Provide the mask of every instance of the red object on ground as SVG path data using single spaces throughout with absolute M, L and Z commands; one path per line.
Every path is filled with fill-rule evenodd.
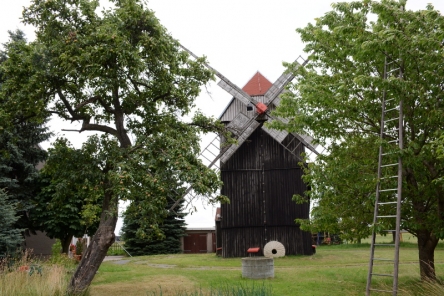
M 267 108 L 268 107 L 264 104 L 260 102 L 256 104 L 256 109 L 257 113 L 262 114 L 266 112 Z
M 260 249 L 261 248 L 257 247 L 255 248 L 249 248 L 247 251 L 247 253 L 258 253 Z

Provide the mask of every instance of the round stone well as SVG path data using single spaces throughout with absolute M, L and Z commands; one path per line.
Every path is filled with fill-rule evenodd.
M 255 279 L 259 279 L 274 278 L 274 259 L 265 257 L 246 257 L 242 259 L 242 277 L 246 278 Z

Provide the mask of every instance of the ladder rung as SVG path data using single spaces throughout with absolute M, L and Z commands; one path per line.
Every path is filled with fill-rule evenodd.
M 396 215 L 383 215 L 381 216 L 377 216 L 377 218 L 396 218 Z
M 393 98 L 391 99 L 385 100 L 385 103 L 390 102 L 396 100 Z
M 373 260 L 380 261 L 389 261 L 393 262 L 396 260 L 392 259 L 378 258 L 373 258 Z
M 392 290 L 388 290 L 376 289 L 370 289 L 370 291 L 383 292 L 389 293 L 393 293 L 393 291 Z
M 385 123 L 397 120 L 399 120 L 399 117 L 395 118 L 394 118 L 386 120 L 383 122 Z
M 380 180 L 388 179 L 393 178 L 398 178 L 398 176 L 390 176 L 388 177 L 381 177 Z
M 382 274 L 372 273 L 372 275 L 381 276 L 389 277 L 393 277 L 393 275 L 391 274 Z
M 398 107 L 394 107 L 396 108 L 393 108 L 389 109 L 383 111 L 385 112 L 389 112 L 394 110 L 398 110 Z
M 399 164 L 397 163 L 391 163 L 393 164 L 381 165 L 381 167 L 386 167 L 395 166 Z
M 384 202 L 378 203 L 378 205 L 382 205 L 393 204 L 397 204 L 397 202 L 395 201 L 391 202 Z
M 397 68 L 393 69 L 387 72 L 387 74 L 392 73 L 396 71 L 400 70 L 400 68 Z
M 381 155 L 383 156 L 396 154 L 396 152 L 390 152 L 386 153 L 382 153 Z
M 389 189 L 379 190 L 379 192 L 384 192 L 395 191 L 399 190 L 396 188 L 392 188 L 394 189 Z
M 400 141 L 398 140 L 393 140 L 391 141 L 386 142 L 388 143 L 397 143 Z

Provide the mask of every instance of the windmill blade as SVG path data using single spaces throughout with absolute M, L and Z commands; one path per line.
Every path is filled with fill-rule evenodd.
M 283 130 L 281 131 L 265 127 L 266 126 L 262 126 L 262 129 L 273 138 L 280 143 L 286 138 L 289 133 L 287 131 Z
M 318 156 L 321 152 L 316 148 L 320 145 L 315 144 L 317 145 L 312 144 L 313 139 L 311 136 L 305 135 L 301 135 L 294 133 L 291 134 L 296 137 L 303 145 L 313 153 Z
M 236 98 L 240 101 L 246 106 L 251 103 L 255 105 L 257 104 L 256 100 L 255 100 L 245 92 L 230 81 L 224 77 L 224 79 L 223 79 L 219 76 L 216 74 L 221 80 L 218 84 L 220 87 Z
M 297 150 L 300 149 L 300 145 L 306 146 L 305 147 L 317 156 L 321 153 L 316 149 L 318 145 L 313 145 L 313 138 L 310 136 L 301 134 L 293 133 L 289 133 L 284 130 L 280 131 L 262 126 L 262 129 L 273 138 L 287 150 L 302 161 L 304 160 L 300 156 L 300 151 Z M 276 118 L 268 114 L 268 117 L 273 120 L 277 120 L 288 124 L 288 119 L 280 118 Z M 288 135 L 291 139 L 287 139 Z
M 295 76 L 292 72 L 288 73 L 286 70 L 275 82 L 265 94 L 266 99 L 265 101 L 268 105 L 272 103 L 276 106 L 278 105 L 280 100 L 279 95 L 282 93 L 286 86 Z M 304 59 L 300 56 L 292 63 L 296 66 L 294 67 L 298 67 L 302 66 L 303 67 L 308 63 L 309 59 L 304 60 L 303 64 L 299 63 L 299 59 Z
M 287 84 L 295 77 L 294 74 L 290 73 L 286 73 L 284 72 L 276 81 L 265 94 L 266 99 L 265 100 L 265 101 L 268 105 L 272 103 L 272 102 L 276 105 L 278 105 L 280 100 L 279 96 L 282 92 Z
M 255 118 L 252 119 L 250 119 L 250 120 L 246 127 L 237 139 L 237 144 L 234 144 L 228 147 L 228 148 L 223 154 L 220 158 L 221 163 L 225 163 L 237 150 L 245 141 L 256 129 L 261 124 L 255 120 Z
M 215 135 L 217 136 L 203 149 L 198 157 L 208 168 L 212 168 L 217 174 L 220 170 L 220 167 L 218 161 L 221 156 L 227 149 L 221 149 L 221 139 L 219 135 Z M 182 197 L 175 201 L 175 203 L 171 206 L 170 210 L 173 211 L 178 205 L 182 200 L 185 200 L 186 204 L 185 208 L 189 206 L 194 199 L 198 198 L 200 196 L 194 190 L 191 184 L 186 190 L 182 196 Z M 215 198 L 216 196 L 214 193 L 210 198 Z
M 218 85 L 229 93 L 234 97 L 241 101 L 243 104 L 247 105 L 251 103 L 255 105 L 258 103 L 249 95 L 233 83 L 227 78 L 218 71 L 205 62 L 204 64 L 205 66 L 212 71 L 213 71 L 216 76 L 220 79 L 221 79 Z M 192 56 L 196 59 L 198 59 L 198 56 L 182 45 L 179 45 Z
M 237 144 L 233 144 L 225 147 L 221 147 L 222 143 L 220 136 L 218 135 L 203 149 L 198 157 L 200 158 L 207 167 L 212 168 L 214 171 L 219 172 L 220 168 L 218 161 L 226 162 L 231 156 L 254 131 L 260 124 L 253 118 L 249 118 L 245 113 L 239 112 L 237 116 L 226 126 L 237 138 Z M 192 185 L 190 185 L 185 192 L 183 196 L 174 203 L 170 210 L 174 210 L 181 200 L 186 199 L 187 205 L 192 203 L 190 202 L 200 196 L 194 190 Z M 210 196 L 213 198 L 217 196 Z
M 244 112 L 240 111 L 236 116 L 226 127 L 230 132 L 233 132 L 236 137 L 240 136 L 244 130 L 245 130 L 252 119 L 247 115 Z

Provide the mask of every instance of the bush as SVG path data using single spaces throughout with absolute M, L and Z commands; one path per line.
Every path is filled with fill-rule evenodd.
M 74 260 L 73 260 L 67 256 L 67 254 L 62 253 L 62 247 L 60 239 L 56 239 L 56 241 L 53 245 L 51 250 L 52 254 L 48 262 L 49 264 L 53 264 L 60 265 L 70 270 L 75 268 L 75 264 Z

